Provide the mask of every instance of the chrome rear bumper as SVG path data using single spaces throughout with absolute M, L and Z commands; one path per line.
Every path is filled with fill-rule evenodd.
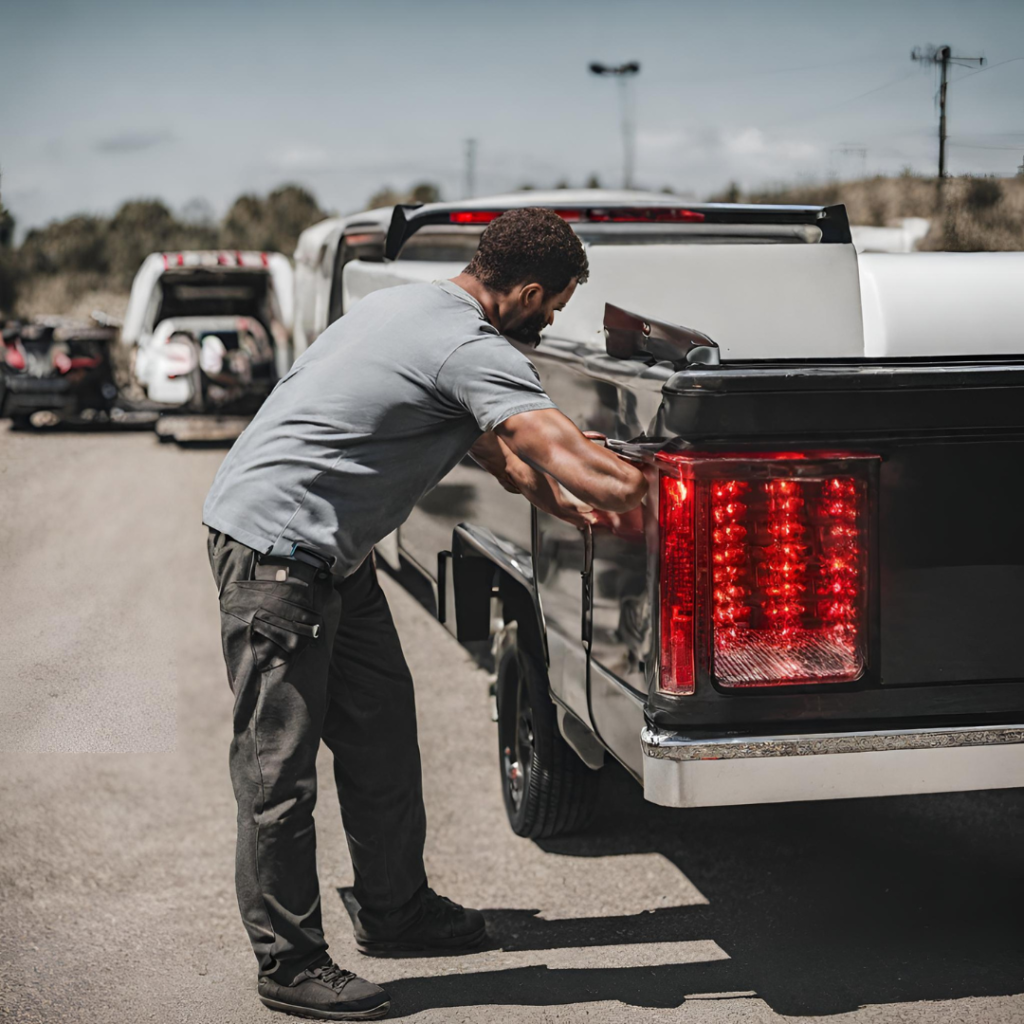
M 751 736 L 696 737 L 646 726 L 641 733 L 645 795 L 653 803 L 681 807 L 826 799 L 973 790 L 1024 786 L 1024 725 L 947 727 L 905 730 Z

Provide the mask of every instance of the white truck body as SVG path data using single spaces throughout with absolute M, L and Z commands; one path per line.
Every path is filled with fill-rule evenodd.
M 306 229 L 299 237 L 294 255 L 295 268 L 294 289 L 295 325 L 293 335 L 293 354 L 295 358 L 302 354 L 344 307 L 339 273 L 346 261 L 356 258 L 372 258 L 383 252 L 384 237 L 391 215 L 391 208 L 387 207 L 345 216 L 328 218 Z M 332 317 L 332 304 L 336 311 Z
M 303 231 L 299 237 L 294 255 L 295 321 L 293 335 L 293 352 L 297 359 L 327 325 L 331 285 L 335 255 L 344 225 L 344 218 L 334 217 L 320 222 Z
M 698 329 L 718 342 L 724 359 L 866 358 L 1024 354 L 1024 253 L 962 253 L 858 254 L 852 245 L 693 245 L 601 245 L 588 246 L 591 275 L 546 335 L 603 350 L 602 317 L 605 302 L 646 311 L 652 316 Z M 400 260 L 388 263 L 349 262 L 343 274 L 346 308 L 371 291 L 404 283 L 453 277 L 464 265 Z

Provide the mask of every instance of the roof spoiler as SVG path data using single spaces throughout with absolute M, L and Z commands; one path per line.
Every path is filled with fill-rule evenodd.
M 778 206 L 751 204 L 700 204 L 684 203 L 687 211 L 700 216 L 701 223 L 730 225 L 785 224 L 804 224 L 814 226 L 821 230 L 821 243 L 853 243 L 846 209 L 843 204 L 828 206 Z M 466 210 L 483 211 L 502 211 L 519 207 L 498 203 L 490 204 L 483 200 L 472 200 L 465 203 L 398 204 L 394 207 L 385 245 L 385 259 L 395 260 L 408 238 L 422 227 L 433 224 L 451 224 L 454 215 Z M 610 209 L 636 209 L 636 203 L 598 203 L 592 201 L 584 203 L 561 202 L 557 204 L 541 203 L 536 204 L 554 209 L 575 224 L 584 224 L 602 214 L 603 221 Z
M 410 227 L 410 213 L 420 208 L 424 204 L 396 204 L 393 210 L 391 223 L 389 227 L 385 244 L 385 258 L 389 260 L 396 259 L 407 238 L 421 225 Z
M 607 353 L 615 358 L 626 359 L 647 357 L 671 362 L 677 366 L 696 365 L 719 365 L 721 353 L 716 342 L 699 331 L 638 315 L 606 302 L 604 317 L 604 329 Z

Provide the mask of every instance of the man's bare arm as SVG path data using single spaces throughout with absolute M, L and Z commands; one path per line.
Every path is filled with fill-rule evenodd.
M 646 480 L 640 470 L 605 448 L 588 440 L 564 414 L 554 409 L 520 413 L 508 418 L 494 430 L 495 435 L 515 456 L 541 473 L 549 475 L 559 482 L 573 495 L 596 508 L 612 512 L 627 512 L 640 504 L 647 490 Z
M 579 527 L 583 526 L 594 517 L 594 513 L 564 493 L 557 480 L 533 468 L 520 459 L 492 432 L 487 432 L 480 437 L 470 450 L 471 457 L 483 468 L 493 475 L 507 491 L 521 494 L 540 509 Z
M 521 493 L 519 488 L 515 481 L 509 461 L 510 452 L 501 443 L 492 430 L 481 435 L 471 448 L 469 454 L 475 462 L 494 476 L 506 490 L 512 493 Z

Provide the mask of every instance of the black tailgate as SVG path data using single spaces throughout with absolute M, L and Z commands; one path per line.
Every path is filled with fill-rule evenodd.
M 736 364 L 682 371 L 668 381 L 659 432 L 711 450 L 768 447 L 870 451 L 882 456 L 878 503 L 878 647 L 875 686 L 890 687 L 1024 679 L 1024 530 L 1022 526 L 1024 451 L 1024 362 L 944 362 Z

